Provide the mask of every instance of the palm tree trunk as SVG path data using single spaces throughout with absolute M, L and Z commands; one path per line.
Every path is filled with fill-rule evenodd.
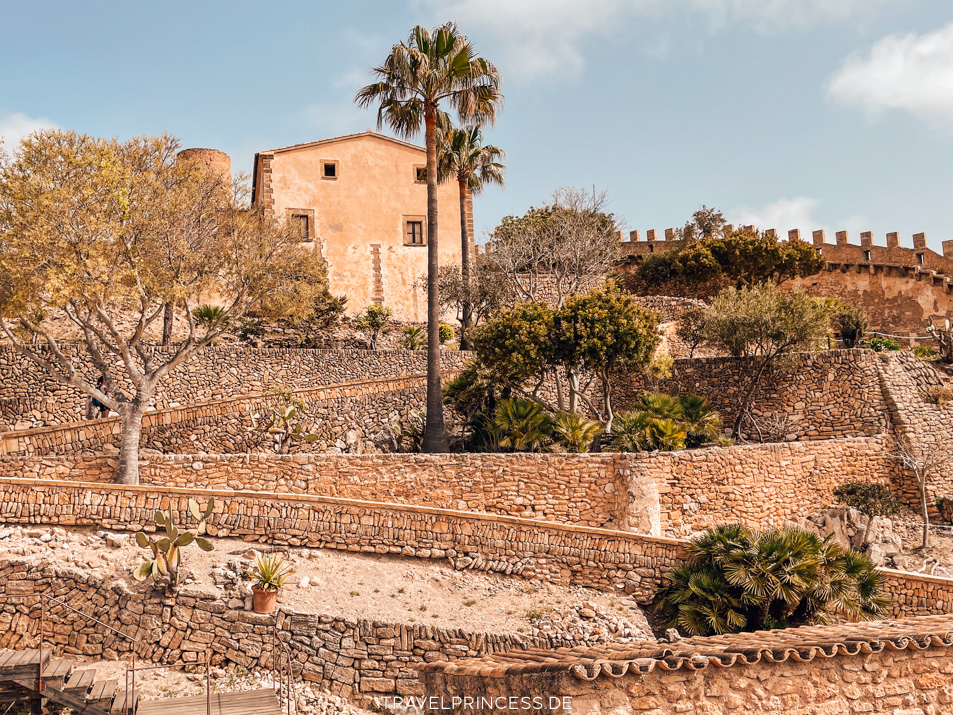
M 469 339 L 469 332 L 472 327 L 472 305 L 469 299 L 471 276 L 471 257 L 470 253 L 471 241 L 468 210 L 470 206 L 468 185 L 466 177 L 458 177 L 460 208 L 461 232 L 461 268 L 462 282 L 465 289 L 462 305 L 461 333 L 460 350 L 470 350 L 472 346 Z
M 425 109 L 427 169 L 427 216 L 428 220 L 427 239 L 428 249 L 427 370 L 426 420 L 421 451 L 427 453 L 443 453 L 449 451 L 449 441 L 444 422 L 440 366 L 439 322 L 438 245 L 437 164 L 436 129 L 436 107 L 428 103 Z

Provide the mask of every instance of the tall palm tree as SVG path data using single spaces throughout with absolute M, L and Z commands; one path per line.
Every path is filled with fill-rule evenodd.
M 450 447 L 444 423 L 440 373 L 438 267 L 437 146 L 437 123 L 441 103 L 455 110 L 463 122 L 492 123 L 502 104 L 501 75 L 493 64 L 478 55 L 469 41 L 452 21 L 431 31 L 419 25 L 412 30 L 406 43 L 396 43 L 382 64 L 372 70 L 378 81 L 362 88 L 354 98 L 360 107 L 378 106 L 377 125 L 379 130 L 386 124 L 399 136 L 408 138 L 419 133 L 422 127 L 425 131 L 427 163 L 428 269 L 428 362 L 426 422 L 422 448 L 426 452 L 446 452 Z
M 448 124 L 438 132 L 438 181 L 457 179 L 459 190 L 461 228 L 461 263 L 462 281 L 467 290 L 462 308 L 460 350 L 467 350 L 471 348 L 469 332 L 472 327 L 472 305 L 467 297 L 471 278 L 471 249 L 473 242 L 470 227 L 472 208 L 472 196 L 480 194 L 486 186 L 493 184 L 503 186 L 505 167 L 500 161 L 507 157 L 503 150 L 493 145 L 484 145 L 482 129 L 478 124 L 462 128 L 456 128 Z

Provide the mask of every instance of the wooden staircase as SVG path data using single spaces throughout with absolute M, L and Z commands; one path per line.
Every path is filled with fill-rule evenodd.
M 168 715 L 282 715 L 277 695 L 274 690 L 262 690 L 215 694 L 193 697 L 173 698 L 139 703 L 139 698 L 117 679 L 97 680 L 95 668 L 84 665 L 79 667 L 69 658 L 53 658 L 50 649 L 38 649 L 21 650 L 0 650 L 0 703 L 22 702 L 31 704 L 31 714 L 41 715 L 44 703 L 51 702 L 71 708 L 75 715 L 154 715 L 161 713 Z

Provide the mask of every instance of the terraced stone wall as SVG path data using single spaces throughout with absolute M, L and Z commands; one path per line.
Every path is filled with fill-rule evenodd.
M 360 455 L 147 455 L 139 468 L 142 485 L 296 493 L 476 511 L 676 537 L 685 536 L 714 524 L 739 521 L 761 528 L 827 509 L 833 503 L 833 490 L 842 483 L 860 478 L 892 485 L 899 475 L 886 436 L 777 444 L 749 445 L 652 454 L 462 454 L 440 455 L 388 454 Z M 114 457 L 57 456 L 41 458 L 0 457 L 0 477 L 111 482 L 119 464 Z
M 197 663 L 208 653 L 214 665 L 271 669 L 274 663 L 275 633 L 295 657 L 295 674 L 333 693 L 356 701 L 369 700 L 375 695 L 411 695 L 423 692 L 414 666 L 427 662 L 474 656 L 523 647 L 565 646 L 559 639 L 525 637 L 519 634 L 501 634 L 346 618 L 324 613 L 299 613 L 283 607 L 274 615 L 261 615 L 245 611 L 217 593 L 184 586 L 171 598 L 162 598 L 148 585 L 131 585 L 69 567 L 42 566 L 13 560 L 0 563 L 0 595 L 13 597 L 0 600 L 0 649 L 36 647 L 39 619 L 38 599 L 30 594 L 47 593 L 84 613 L 90 614 L 138 641 L 137 657 L 157 663 Z M 45 647 L 54 646 L 57 655 L 78 655 L 111 659 L 128 656 L 133 642 L 62 608 L 48 608 Z
M 169 375 L 157 388 L 153 407 L 160 409 L 197 402 L 267 392 L 274 384 L 288 384 L 298 390 L 359 380 L 407 376 L 426 372 L 426 351 L 388 350 L 384 351 L 280 349 L 224 347 L 209 347 Z M 84 419 L 86 399 L 79 391 L 56 383 L 30 361 L 6 345 L 0 345 L 0 424 L 15 425 L 20 428 L 58 424 Z M 90 380 L 95 380 L 94 372 L 82 349 L 76 344 L 66 344 L 61 347 L 66 355 L 74 359 L 77 369 Z M 451 370 L 461 369 L 470 356 L 468 352 L 442 351 L 442 369 Z M 167 349 L 155 348 L 160 354 Z

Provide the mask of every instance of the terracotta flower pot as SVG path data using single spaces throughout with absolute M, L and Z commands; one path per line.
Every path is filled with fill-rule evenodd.
M 274 612 L 277 606 L 278 590 L 260 590 L 253 587 L 253 611 L 260 614 L 265 614 Z

